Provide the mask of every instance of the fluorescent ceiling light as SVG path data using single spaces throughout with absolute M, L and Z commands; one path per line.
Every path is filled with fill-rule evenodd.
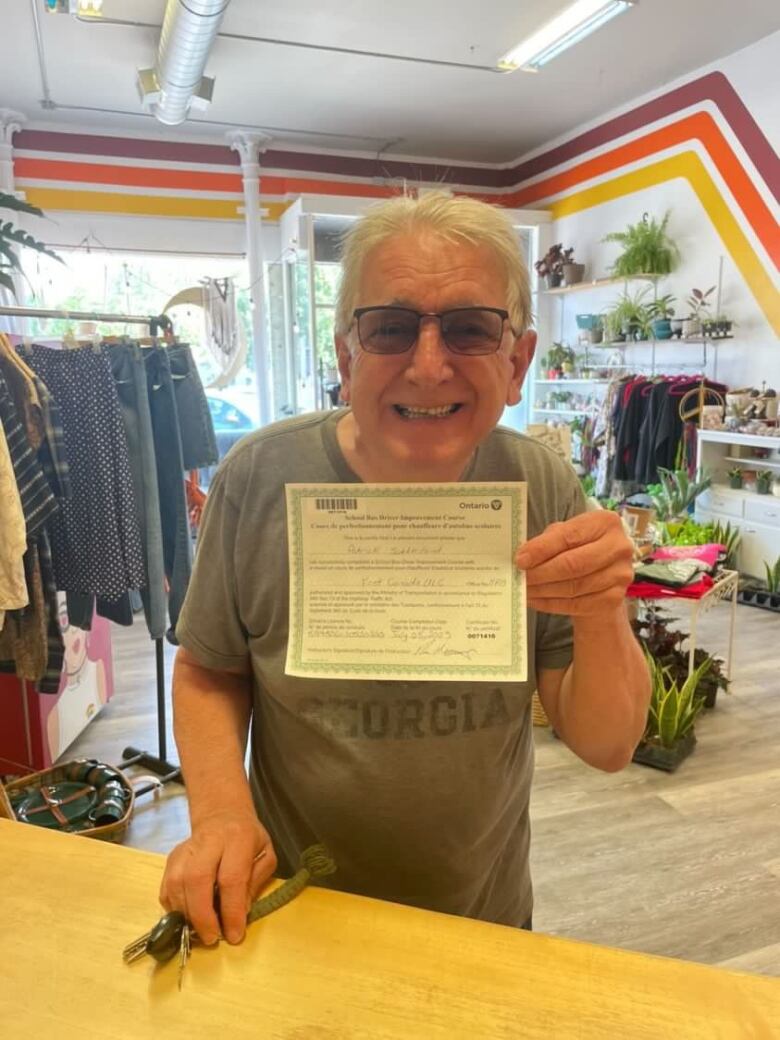
M 510 51 L 498 63 L 498 67 L 505 71 L 513 71 L 518 68 L 535 71 L 549 62 L 618 15 L 631 8 L 638 0 L 577 0 L 556 17 Z

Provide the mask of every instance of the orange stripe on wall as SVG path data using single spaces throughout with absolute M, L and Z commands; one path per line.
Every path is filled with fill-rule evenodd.
M 170 169 L 151 167 L 114 165 L 28 158 L 21 157 L 14 160 L 14 174 L 20 180 L 27 179 L 144 187 L 227 192 L 241 196 L 243 190 L 241 176 L 236 174 Z
M 501 197 L 500 201 L 503 206 L 518 207 L 535 203 L 577 186 L 583 182 L 609 174 L 621 166 L 643 160 L 663 150 L 697 139 L 703 144 L 762 244 L 776 266 L 780 269 L 780 227 L 729 144 L 710 115 L 702 112 L 692 115 L 577 165 L 563 172 Z M 479 195 L 487 201 L 497 202 L 496 196 Z
M 241 176 L 236 174 L 139 166 L 126 166 L 110 164 L 19 157 L 14 160 L 14 173 L 17 181 L 34 180 L 69 183 L 117 185 L 144 188 L 161 188 L 188 191 L 224 192 L 241 195 L 243 190 Z M 295 178 L 261 175 L 259 190 L 265 194 L 276 195 L 310 193 L 353 197 L 384 198 L 399 193 L 397 188 L 380 185 L 307 178 Z

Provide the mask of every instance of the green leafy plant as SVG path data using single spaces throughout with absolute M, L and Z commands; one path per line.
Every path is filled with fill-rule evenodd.
M 727 470 L 727 475 L 731 478 L 737 478 L 742 476 L 742 471 L 740 467 L 733 467 Z
M 631 336 L 638 330 L 649 327 L 650 318 L 646 301 L 651 290 L 650 286 L 644 286 L 632 294 L 627 289 L 622 293 L 613 306 L 605 312 L 604 319 L 605 335 L 608 341 L 616 339 L 621 334 Z
M 764 563 L 766 574 L 767 589 L 771 595 L 776 595 L 780 593 L 780 557 L 778 557 L 773 564 L 766 562 Z
M 591 497 L 595 495 L 596 483 L 596 478 L 591 474 L 587 474 L 579 478 L 583 492 L 586 497 Z
M 659 663 L 649 652 L 645 652 L 651 676 L 652 690 L 647 725 L 643 739 L 645 743 L 653 743 L 671 750 L 692 731 L 695 721 L 705 704 L 705 697 L 696 694 L 703 675 L 710 667 L 711 658 L 707 657 L 682 683 L 673 675 L 671 669 Z
M 641 616 L 631 622 L 635 635 L 647 653 L 681 685 L 686 681 L 690 668 L 689 653 L 683 649 L 682 645 L 688 637 L 686 633 L 670 626 L 678 619 L 666 615 L 662 607 L 650 603 Z M 708 654 L 702 647 L 694 651 L 694 670 L 708 662 L 708 667 L 703 667 L 701 677 L 695 693 L 703 696 L 708 706 L 714 706 L 718 690 L 730 693 L 730 683 L 723 671 L 724 661 Z
M 61 258 L 23 230 L 14 227 L 13 222 L 0 220 L 0 284 L 16 296 L 15 287 L 10 271 L 20 271 L 21 267 L 16 247 L 21 246 L 46 255 L 62 263 Z M 0 192 L 0 209 L 6 209 L 11 211 L 40 217 L 44 215 L 41 210 L 19 199 L 14 195 Z
M 711 525 L 711 542 L 726 546 L 726 553 L 724 563 L 725 567 L 732 570 L 736 569 L 736 555 L 741 543 L 741 534 L 739 528 L 731 526 L 729 522 L 722 523 L 718 521 Z
M 668 211 L 660 222 L 647 216 L 637 224 L 629 225 L 625 231 L 609 233 L 602 241 L 617 243 L 623 247 L 623 251 L 611 268 L 614 276 L 629 277 L 642 274 L 668 274 L 673 270 L 679 260 L 679 251 L 676 245 L 666 234 L 670 215 Z
M 573 366 L 575 361 L 575 353 L 574 349 L 558 342 L 552 344 L 544 358 L 542 364 L 545 369 L 563 369 L 564 364 Z
M 676 297 L 670 294 L 666 294 L 650 302 L 647 307 L 648 312 L 651 320 L 667 320 L 673 317 L 675 313 L 675 308 L 671 305 L 676 301 Z
M 651 498 L 659 522 L 666 522 L 679 517 L 683 517 L 698 495 L 710 487 L 712 481 L 710 476 L 702 476 L 692 481 L 685 469 L 671 471 L 661 467 L 657 467 L 661 483 L 647 486 L 647 494 Z

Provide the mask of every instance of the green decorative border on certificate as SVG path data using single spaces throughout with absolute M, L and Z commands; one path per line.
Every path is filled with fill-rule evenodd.
M 380 487 L 362 484 L 286 485 L 289 538 L 290 598 L 289 608 L 291 622 L 294 614 L 296 638 L 288 645 L 288 663 L 296 674 L 304 676 L 316 671 L 317 677 L 366 678 L 410 678 L 419 677 L 451 679 L 455 676 L 460 679 L 478 678 L 482 675 L 498 679 L 502 677 L 512 680 L 523 671 L 519 640 L 512 640 L 512 659 L 510 664 L 489 666 L 464 664 L 456 666 L 432 665 L 346 664 L 304 659 L 303 645 L 304 576 L 297 565 L 303 558 L 302 502 L 306 499 L 332 497 L 336 494 L 344 497 L 377 499 L 402 497 L 406 494 L 428 498 L 476 497 L 508 497 L 512 506 L 511 531 L 513 548 L 519 547 L 524 525 L 523 506 L 526 501 L 525 487 L 509 482 L 505 484 L 478 483 L 430 485 L 385 485 Z M 512 630 L 519 632 L 525 627 L 525 616 L 521 617 L 521 575 L 515 572 L 512 584 L 511 609 Z

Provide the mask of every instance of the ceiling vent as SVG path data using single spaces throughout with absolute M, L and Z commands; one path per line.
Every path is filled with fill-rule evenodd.
M 213 95 L 214 79 L 203 75 L 205 66 L 213 43 L 230 0 L 174 0 L 168 0 L 154 68 L 138 70 L 137 84 L 143 108 L 154 115 L 157 120 L 166 125 L 179 125 L 185 121 L 191 110 L 202 111 L 208 107 Z

